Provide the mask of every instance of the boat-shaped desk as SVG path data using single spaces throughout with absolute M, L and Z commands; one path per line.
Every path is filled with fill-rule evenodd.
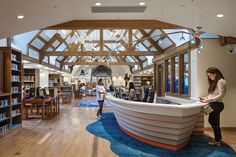
M 183 103 L 179 103 L 171 104 L 173 102 L 165 99 L 158 99 L 158 103 L 152 103 L 139 102 L 120 99 L 116 98 L 111 95 L 107 95 L 104 102 L 110 104 L 119 125 L 120 129 L 130 136 L 146 143 L 156 146 L 172 150 L 177 150 L 183 148 L 187 144 L 189 140 L 191 135 L 195 133 L 203 133 L 204 129 L 204 119 L 203 108 L 206 104 L 196 101 L 197 102 L 187 101 L 183 101 Z M 165 101 L 168 102 L 164 105 Z M 164 102 L 164 103 L 159 103 L 160 102 Z

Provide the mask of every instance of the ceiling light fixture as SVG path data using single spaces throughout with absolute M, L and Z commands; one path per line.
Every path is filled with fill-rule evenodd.
M 158 43 L 160 46 L 163 42 L 163 40 L 161 39 L 160 40 L 159 38 Z
M 196 40 L 194 36 L 193 35 L 193 39 L 189 42 L 191 42 L 191 44 L 195 44 L 196 42 Z
M 147 4 L 145 2 L 141 2 L 140 1 L 139 6 L 143 6 Z
M 96 6 L 100 6 L 103 5 L 99 2 L 96 2 L 95 5 Z
M 23 19 L 25 17 L 22 15 L 18 15 L 17 18 L 19 19 Z
M 225 16 L 222 14 L 219 14 L 215 15 L 219 18 L 221 18 Z
M 185 41 L 185 38 L 182 32 L 182 35 L 179 40 L 181 41 Z

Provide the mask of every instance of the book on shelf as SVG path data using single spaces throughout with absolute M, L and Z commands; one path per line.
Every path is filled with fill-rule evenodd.
M 12 93 L 18 93 L 19 91 L 19 87 L 12 87 L 11 90 Z
M 20 112 L 21 114 L 20 109 L 14 109 L 16 110 L 12 110 L 12 116 L 15 116 L 20 114 Z
M 13 54 L 11 54 L 11 60 L 15 61 L 19 61 L 17 59 L 17 55 Z
M 12 100 L 12 104 L 17 104 L 18 102 L 18 98 L 13 98 Z
M 8 99 L 2 99 L 4 100 L 0 100 L 0 107 L 4 107 L 9 106 Z
M 26 90 L 28 88 L 34 88 L 35 86 L 34 82 L 30 83 L 24 83 L 25 85 Z
M 11 80 L 14 81 L 20 81 L 20 76 L 18 75 L 12 75 Z
M 0 132 L 1 134 L 7 132 L 9 129 L 10 125 L 8 124 L 4 124 L 6 125 L 0 126 Z
M 6 119 L 7 115 L 7 113 L 5 111 L 4 113 L 0 113 L 0 120 L 2 120 Z
M 13 64 L 12 62 L 11 69 L 14 70 L 18 70 L 18 65 L 17 64 Z
M 34 81 L 35 77 L 36 76 L 30 75 L 26 76 L 23 77 L 24 82 L 30 81 Z

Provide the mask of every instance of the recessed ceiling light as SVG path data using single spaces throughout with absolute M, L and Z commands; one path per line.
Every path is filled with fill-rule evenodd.
M 139 6 L 143 6 L 147 4 L 145 2 L 141 2 L 140 1 Z
M 217 17 L 221 18 L 225 16 L 222 14 L 217 14 Z
M 99 2 L 96 2 L 95 5 L 96 6 L 100 6 L 103 5 Z
M 22 15 L 18 15 L 17 18 L 19 19 L 23 19 L 25 17 Z

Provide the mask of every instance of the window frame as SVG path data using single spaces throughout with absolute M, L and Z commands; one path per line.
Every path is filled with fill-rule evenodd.
M 164 59 L 165 65 L 165 71 L 164 69 L 165 75 L 165 91 L 166 95 L 171 96 L 179 97 L 184 98 L 189 98 L 191 95 L 191 60 L 190 49 L 186 50 L 184 50 L 180 52 L 177 54 L 175 54 Z M 184 54 L 188 54 L 188 88 L 188 92 L 187 94 L 183 94 L 183 78 L 184 72 L 183 68 L 184 64 Z M 174 86 L 175 68 L 175 57 L 178 56 L 178 91 L 176 94 L 174 91 Z M 172 61 L 171 62 L 170 74 L 171 79 L 170 84 L 170 92 L 167 91 L 167 87 L 168 71 L 168 60 Z

